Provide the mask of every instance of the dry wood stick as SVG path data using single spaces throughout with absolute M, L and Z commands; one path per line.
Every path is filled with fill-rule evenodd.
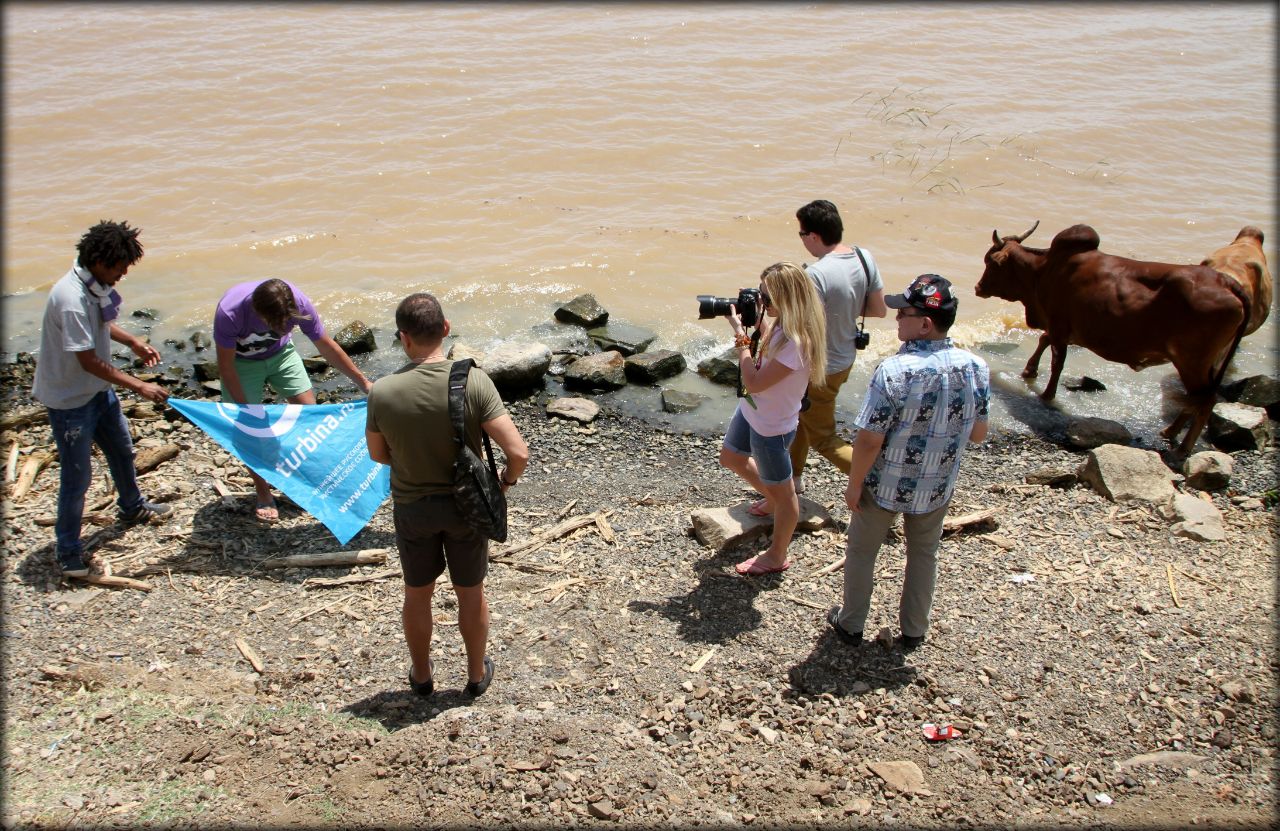
M 610 544 L 614 544 L 615 540 L 614 533 L 608 521 L 601 514 L 596 514 L 595 523 L 598 530 L 604 540 Z
M 152 587 L 149 583 L 125 577 L 107 574 L 96 575 L 90 574 L 82 577 L 74 578 L 91 584 L 123 588 L 131 588 L 150 593 Z
M 262 561 L 259 565 L 265 569 L 275 569 L 305 567 L 323 567 L 380 564 L 385 563 L 388 549 L 383 548 L 352 551 L 341 551 L 317 554 L 301 554 L 270 558 Z
M 551 585 L 536 589 L 529 593 L 535 594 L 560 590 L 565 589 L 570 586 L 586 582 L 581 578 L 570 578 Z
M 607 517 L 614 512 L 610 510 L 570 518 L 526 540 L 508 547 L 502 551 L 490 554 L 490 560 L 495 560 L 501 557 L 507 557 L 542 545 L 584 527 L 595 523 L 598 515 Z
M 1178 572 L 1189 578 L 1221 590 L 1222 586 L 1206 579 L 1185 571 L 1180 568 L 1175 568 Z
M 31 489 L 37 476 L 47 463 L 53 459 L 56 454 L 49 452 L 38 452 L 29 456 L 24 464 L 12 491 L 10 495 L 11 500 L 16 502 L 24 497 Z
M 562 520 L 569 514 L 576 505 L 578 501 L 577 499 L 573 499 L 562 508 L 556 517 L 557 521 Z
M 308 578 L 303 581 L 303 587 L 328 587 L 376 581 L 401 575 L 401 570 L 393 568 L 369 574 L 353 574 L 338 578 Z
M 47 420 L 47 410 L 43 407 L 39 407 L 12 414 L 0 418 L 0 431 L 9 431 L 17 428 L 24 427 L 43 422 Z
M 350 599 L 349 595 L 323 606 L 315 608 L 292 619 L 290 623 L 298 623 L 318 613 L 333 608 L 346 602 Z
M 715 653 L 717 648 L 713 646 L 693 663 L 685 668 L 687 672 L 697 672 L 701 670 Z
M 947 532 L 958 530 L 965 527 L 983 522 L 995 516 L 1000 510 L 996 508 L 991 508 L 956 517 L 944 519 L 943 530 Z
M 783 594 L 784 597 L 800 605 L 820 610 L 827 608 L 820 604 L 788 594 Z
M 16 476 L 17 470 L 17 464 L 19 456 L 19 444 L 15 439 L 10 448 L 6 468 L 5 482 L 13 482 Z
M 1166 563 L 1166 574 L 1169 588 L 1175 607 L 1181 608 L 1181 604 L 1175 587 L 1172 566 Z
M 251 665 L 256 672 L 261 675 L 264 671 L 264 666 L 260 658 L 244 639 L 239 637 L 235 639 L 235 645 L 240 652 Z
M 842 555 L 839 559 L 817 571 L 815 575 L 821 576 L 832 572 L 844 565 L 846 557 Z

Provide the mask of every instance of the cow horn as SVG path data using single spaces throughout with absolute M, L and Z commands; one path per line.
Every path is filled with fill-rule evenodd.
M 1036 220 L 1032 227 L 1026 232 L 1020 236 L 1014 237 L 1013 240 L 1020 243 L 1022 242 L 1027 238 L 1038 228 L 1039 220 Z
M 998 230 L 993 230 L 993 244 L 998 247 L 1002 245 L 1002 241 L 998 233 Z

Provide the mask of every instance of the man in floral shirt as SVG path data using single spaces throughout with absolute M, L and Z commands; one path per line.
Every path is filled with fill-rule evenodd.
M 902 294 L 884 297 L 887 307 L 897 310 L 897 333 L 903 347 L 875 370 L 862 408 L 854 423 L 858 428 L 846 498 L 852 516 L 846 552 L 843 604 L 828 611 L 827 622 L 847 643 L 860 644 L 872 594 L 877 553 L 898 513 L 903 514 L 907 549 L 905 582 L 899 608 L 902 649 L 911 650 L 924 643 L 936 581 L 936 556 L 946 512 L 957 479 L 962 455 L 969 442 L 980 443 L 987 435 L 989 398 L 989 368 L 980 358 L 954 345 L 947 335 L 959 306 L 950 282 L 934 273 L 918 276 Z

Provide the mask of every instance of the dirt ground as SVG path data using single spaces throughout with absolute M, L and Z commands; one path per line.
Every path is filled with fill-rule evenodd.
M 144 491 L 176 509 L 168 523 L 125 529 L 115 524 L 103 466 L 88 497 L 88 532 L 116 575 L 135 576 L 151 590 L 99 588 L 60 578 L 52 557 L 57 463 L 42 471 L 29 495 L 4 504 L 3 603 L 3 822 L 6 827 L 255 825 L 268 827 L 751 826 L 1271 827 L 1276 819 L 1275 505 L 1275 450 L 1236 453 L 1231 489 L 1206 496 L 1224 513 L 1228 540 L 1205 544 L 1171 534 L 1170 523 L 1149 507 L 1114 503 L 1080 485 L 1027 485 L 1026 473 L 1047 466 L 1072 472 L 1085 457 L 1038 438 L 1000 433 L 967 456 L 952 515 L 997 508 L 995 519 L 943 539 L 932 629 L 924 646 L 908 654 L 872 637 L 883 627 L 894 636 L 904 550 L 895 536 L 882 548 L 867 644 L 851 649 L 826 629 L 824 612 L 840 598 L 845 521 L 842 477 L 820 458 L 811 464 L 806 495 L 828 506 L 840 527 L 796 536 L 791 570 L 764 578 L 738 578 L 731 569 L 753 546 L 716 554 L 690 536 L 690 511 L 750 499 L 739 480 L 715 464 L 720 437 L 675 434 L 607 413 L 589 427 L 549 418 L 537 397 L 510 406 L 534 453 L 530 471 L 511 495 L 511 543 L 495 547 L 488 587 L 495 680 L 486 695 L 469 701 L 452 592 L 442 584 L 436 608 L 436 694 L 428 700 L 410 694 L 399 612 L 397 564 L 389 505 L 344 549 L 390 549 L 385 565 L 267 571 L 260 563 L 275 555 L 340 549 L 322 525 L 287 503 L 277 525 L 257 524 L 245 469 L 184 421 L 134 418 L 139 448 L 175 442 L 183 451 L 143 477 Z M 25 459 L 50 442 L 46 424 L 6 433 Z M 581 526 L 538 547 L 505 553 L 540 532 L 579 517 Z M 952 724 L 960 736 L 931 744 L 922 734 L 925 723 Z M 324 587 L 313 580 L 357 574 L 376 578 Z

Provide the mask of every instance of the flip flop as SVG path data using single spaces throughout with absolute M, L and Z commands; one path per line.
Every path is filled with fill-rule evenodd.
M 735 570 L 739 575 L 751 577 L 752 576 L 760 576 L 784 572 L 791 566 L 791 560 L 786 561 L 783 565 L 774 567 L 761 564 L 758 561 L 762 555 L 758 555 L 736 565 Z
M 255 505 L 255 518 L 260 521 L 266 523 L 273 523 L 279 520 L 278 507 L 274 498 L 270 501 L 265 503 L 259 503 Z
M 773 511 L 768 508 L 768 499 L 762 499 L 752 504 L 748 509 L 748 513 L 754 516 L 761 517 L 767 517 L 772 516 Z

